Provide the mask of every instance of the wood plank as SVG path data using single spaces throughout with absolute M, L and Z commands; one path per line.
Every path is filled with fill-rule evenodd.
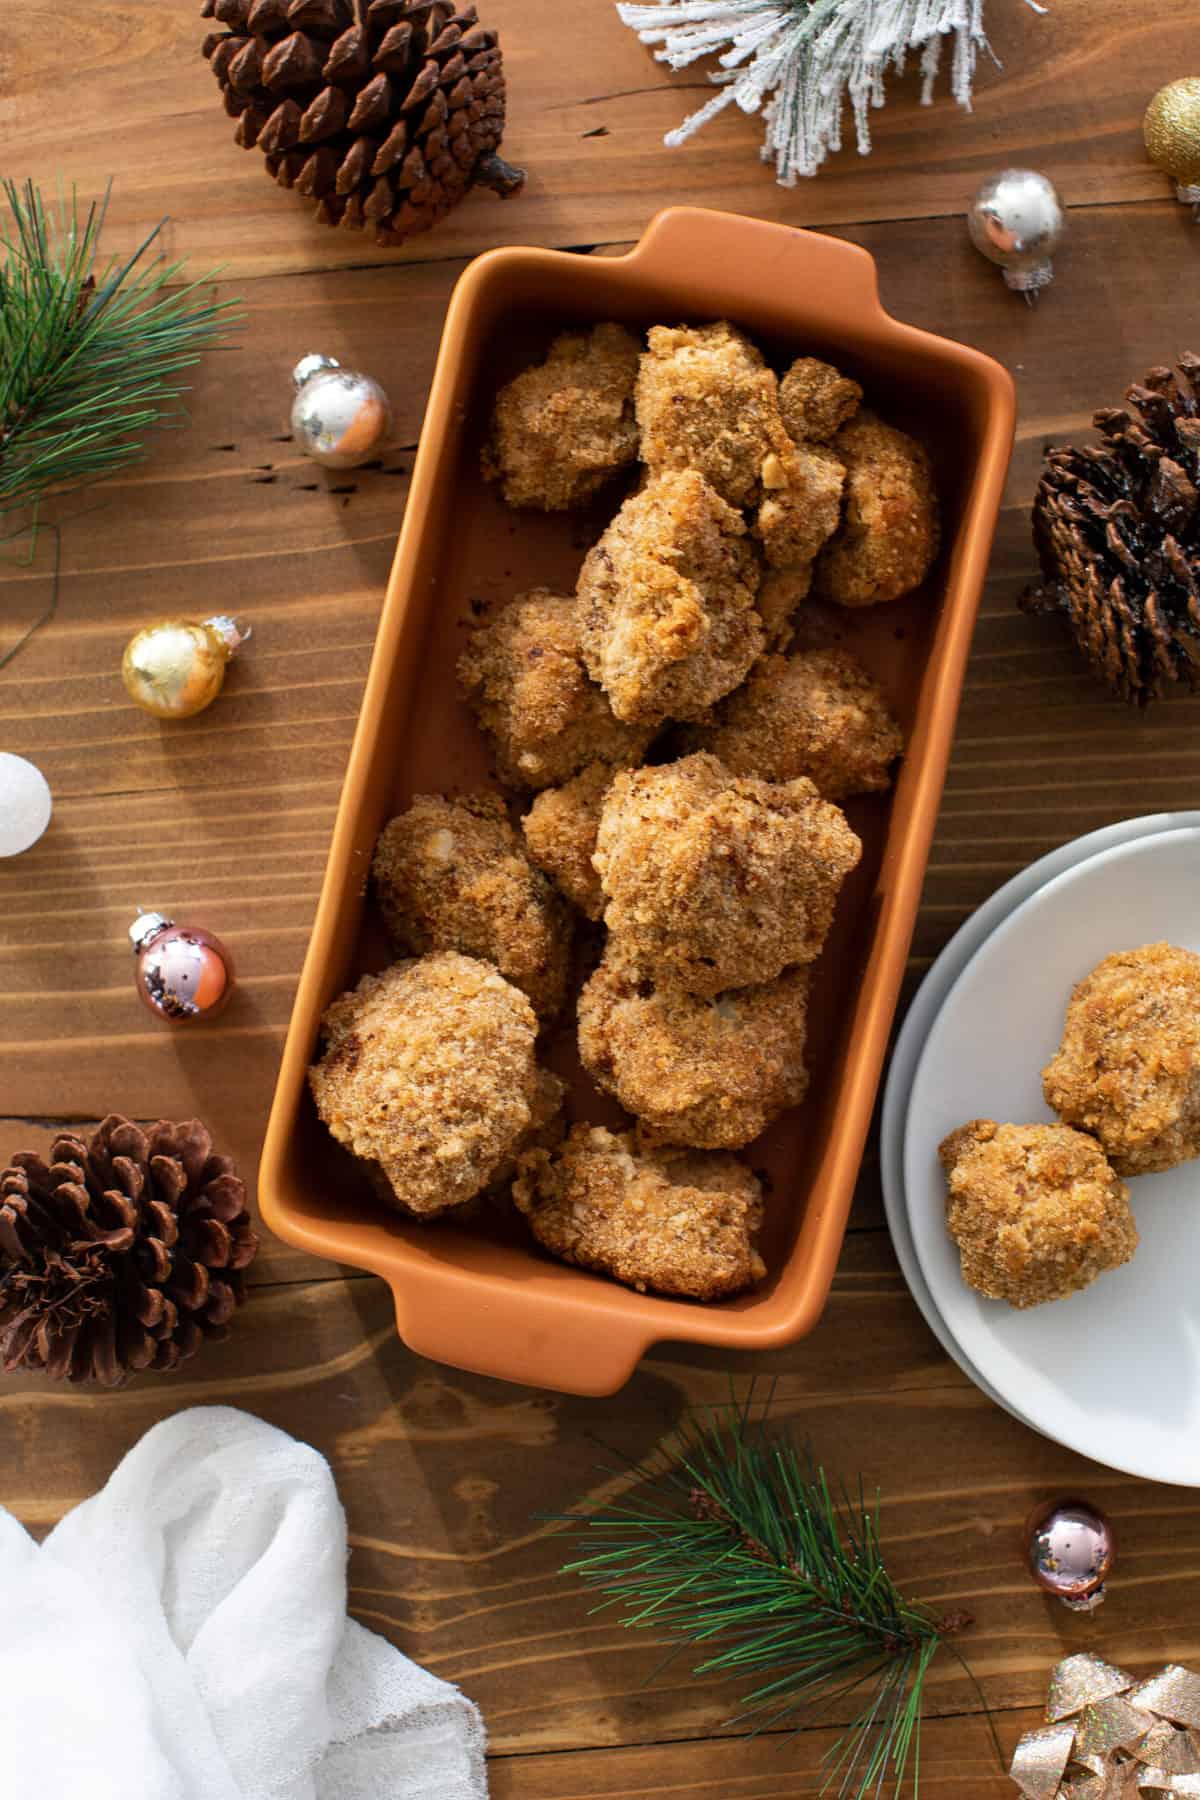
M 626 1479 L 610 1472 L 651 1456 L 688 1406 L 719 1404 L 752 1375 L 776 1380 L 777 1419 L 813 1445 L 832 1473 L 862 1474 L 868 1492 L 881 1489 L 883 1538 L 898 1581 L 937 1610 L 964 1605 L 977 1620 L 960 1644 L 993 1710 L 1041 1704 L 1050 1666 L 1067 1651 L 1093 1646 L 1114 1662 L 1146 1670 L 1168 1659 L 1200 1664 L 1200 1516 L 1189 1494 L 1115 1475 L 1045 1441 L 987 1402 L 942 1355 L 913 1309 L 882 1232 L 849 1239 L 825 1320 L 796 1350 L 755 1359 L 667 1349 L 649 1358 L 622 1394 L 598 1402 L 523 1389 L 421 1362 L 397 1341 L 388 1291 L 373 1279 L 257 1289 L 230 1336 L 171 1378 L 137 1377 L 127 1389 L 98 1395 L 10 1378 L 0 1392 L 5 1445 L 0 1500 L 39 1530 L 104 1481 L 114 1461 L 155 1421 L 193 1403 L 240 1405 L 310 1442 L 330 1458 L 350 1520 L 352 1610 L 434 1671 L 457 1681 L 481 1703 L 497 1753 L 684 1740 L 727 1731 L 738 1689 L 692 1678 L 682 1657 L 664 1669 L 651 1635 L 625 1631 L 558 1570 L 572 1546 L 540 1518 L 612 1496 Z M 1110 1511 L 1121 1540 L 1121 1565 L 1102 1613 L 1081 1619 L 1044 1599 L 1020 1567 L 1020 1524 L 1037 1498 L 1080 1490 Z M 951 1659 L 935 1664 L 928 1691 L 930 1716 L 976 1711 L 980 1702 Z
M 836 1740 L 837 1732 L 813 1730 L 794 1735 L 772 1734 L 751 1738 L 493 1758 L 489 1773 L 492 1800 L 681 1800 L 793 1800 L 822 1793 L 821 1759 Z M 931 1721 L 922 1732 L 919 1767 L 921 1794 L 951 1800 L 1011 1800 L 1013 1785 L 998 1758 L 989 1731 L 978 1716 Z M 996 1721 L 1001 1747 L 1007 1759 L 1021 1731 L 1037 1728 L 1044 1720 L 1038 1708 L 999 1715 Z
M 431 236 L 418 238 L 401 252 L 378 251 L 359 233 L 325 230 L 310 219 L 304 202 L 269 182 L 257 151 L 240 151 L 199 48 L 205 32 L 197 0 L 61 0 L 50 32 L 40 7 L 9 7 L 0 65 L 8 169 L 53 184 L 59 174 L 91 193 L 109 172 L 114 178 L 112 242 L 127 248 L 168 213 L 167 250 L 195 258 L 195 271 L 223 263 L 237 281 L 271 273 L 463 255 L 506 242 L 577 244 L 634 238 L 657 207 L 674 203 L 708 204 L 801 225 L 960 214 L 983 176 L 1013 161 L 1043 168 L 1074 206 L 1163 195 L 1167 184 L 1146 162 L 1139 129 L 1145 103 L 1161 82 L 1188 68 L 1194 21 L 1182 0 L 1055 0 L 1042 18 L 1016 0 L 990 0 L 988 25 L 1002 69 L 980 64 L 974 111 L 964 114 L 951 99 L 943 76 L 933 110 L 920 107 L 917 74 L 890 80 L 888 106 L 872 118 L 873 155 L 859 157 L 847 123 L 846 146 L 815 179 L 784 190 L 759 158 L 761 124 L 732 108 L 682 149 L 666 149 L 661 139 L 712 92 L 701 67 L 675 75 L 655 62 L 605 0 L 550 15 L 539 0 L 492 0 L 482 11 L 502 34 L 509 88 L 508 155 L 530 171 L 525 196 L 502 204 L 487 194 L 472 197 Z M 70 85 L 63 80 L 63 45 L 70 45 Z

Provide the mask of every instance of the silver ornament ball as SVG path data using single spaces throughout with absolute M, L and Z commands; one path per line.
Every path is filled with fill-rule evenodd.
M 1064 228 L 1064 213 L 1054 184 L 1035 170 L 1008 169 L 986 181 L 976 193 L 967 217 L 971 241 L 983 255 L 1002 269 L 1007 286 L 1030 297 L 1049 284 L 1053 277 L 1051 260 L 1061 241 Z
M 291 411 L 291 430 L 307 456 L 327 467 L 339 470 L 358 466 L 378 455 L 388 440 L 393 425 L 387 395 L 377 382 L 361 372 L 343 369 L 335 359 L 311 352 L 297 363 L 292 373 L 296 392 Z

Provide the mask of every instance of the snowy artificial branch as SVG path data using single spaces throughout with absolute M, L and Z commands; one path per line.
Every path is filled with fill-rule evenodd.
M 717 55 L 720 69 L 711 76 L 720 91 L 663 140 L 670 146 L 681 144 L 732 102 L 747 114 L 762 111 L 767 132 L 761 156 L 774 164 L 779 183 L 793 187 L 798 176 L 814 176 L 827 155 L 840 149 L 843 98 L 850 97 L 860 154 L 870 152 L 869 110 L 885 103 L 884 78 L 889 67 L 902 72 L 908 53 L 920 52 L 924 104 L 930 104 L 945 38 L 953 38 L 951 90 L 959 104 L 970 110 L 975 65 L 981 49 L 991 54 L 983 26 L 984 0 L 653 0 L 616 6 L 620 19 L 654 50 L 656 59 L 679 71 L 706 55 Z M 1046 11 L 1036 0 L 1024 0 L 1034 12 Z

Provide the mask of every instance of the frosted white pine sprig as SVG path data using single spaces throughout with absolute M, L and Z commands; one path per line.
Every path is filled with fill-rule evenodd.
M 774 162 L 777 180 L 790 188 L 799 176 L 814 176 L 829 153 L 840 149 L 843 100 L 850 100 L 860 154 L 871 151 L 869 109 L 885 104 L 884 80 L 889 67 L 902 72 L 908 53 L 920 52 L 923 104 L 930 104 L 946 37 L 953 39 L 950 91 L 968 111 L 979 51 L 990 51 L 983 24 L 984 0 L 654 0 L 616 5 L 619 16 L 672 69 L 679 70 L 706 56 L 717 55 L 720 69 L 711 76 L 719 91 L 663 140 L 668 146 L 680 145 L 732 102 L 747 114 L 762 111 L 766 127 L 762 159 Z M 1048 10 L 1036 0 L 1024 0 L 1035 13 Z

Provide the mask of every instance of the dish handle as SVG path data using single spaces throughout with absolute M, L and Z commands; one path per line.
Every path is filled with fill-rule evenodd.
M 530 1292 L 525 1288 L 480 1290 L 476 1286 L 459 1294 L 447 1293 L 439 1282 L 405 1287 L 392 1284 L 398 1334 L 411 1351 L 445 1365 L 527 1386 L 592 1396 L 615 1394 L 631 1377 L 648 1342 L 620 1313 L 584 1323 L 566 1302 Z
M 824 233 L 796 228 L 738 214 L 697 207 L 672 207 L 661 210 L 650 220 L 637 244 L 621 259 L 637 266 L 640 272 L 674 283 L 682 266 L 711 268 L 714 283 L 726 283 L 731 276 L 746 289 L 759 280 L 773 285 L 793 281 L 808 288 L 836 294 L 840 312 L 882 315 L 875 260 L 864 248 Z

